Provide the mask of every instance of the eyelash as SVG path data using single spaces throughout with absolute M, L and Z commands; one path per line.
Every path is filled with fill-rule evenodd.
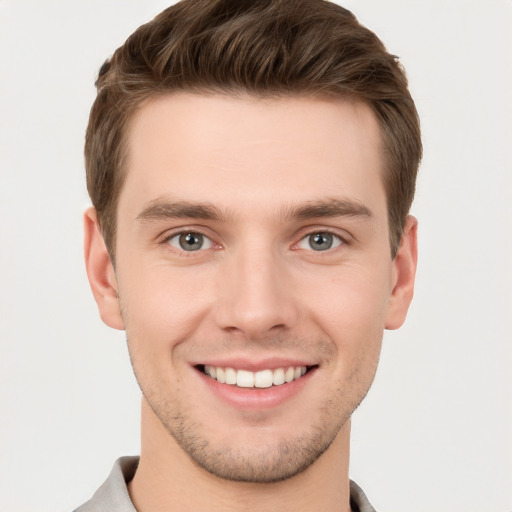
M 193 256 L 194 253 L 198 253 L 210 249 L 221 248 L 220 244 L 216 244 L 210 237 L 200 230 L 194 229 L 187 230 L 185 229 L 171 234 L 164 237 L 161 242 L 164 245 L 169 245 L 179 256 L 188 257 Z M 343 236 L 337 231 L 327 228 L 315 229 L 309 231 L 302 235 L 300 239 L 292 245 L 292 248 L 296 250 L 301 250 L 297 246 L 311 236 L 319 234 L 331 235 L 340 241 L 335 247 L 330 247 L 324 250 L 316 251 L 312 249 L 304 249 L 316 253 L 329 252 L 341 246 L 350 244 L 347 237 Z M 193 251 L 189 251 L 171 245 L 170 241 L 183 235 L 199 235 L 210 242 L 210 246 Z
M 213 249 L 221 247 L 213 241 L 212 238 L 200 230 L 194 229 L 183 229 L 173 233 L 166 236 L 162 239 L 161 243 L 170 247 L 174 252 L 180 256 L 184 257 L 188 257 L 192 256 L 196 253 L 204 251 L 209 249 Z M 200 235 L 205 240 L 209 241 L 210 246 L 194 251 L 188 251 L 182 248 L 176 247 L 171 244 L 171 240 L 175 239 L 179 240 L 179 237 L 184 235 Z M 179 241 L 177 242 L 179 245 Z
M 296 247 L 303 242 L 314 235 L 329 235 L 336 239 L 340 242 L 333 247 L 329 247 L 325 250 L 315 251 L 312 249 L 308 249 L 316 253 L 326 252 L 330 252 L 335 249 L 341 246 L 348 244 L 347 238 L 343 236 L 338 232 L 330 229 L 316 229 L 308 232 L 303 236 L 302 236 L 298 242 L 293 245 Z

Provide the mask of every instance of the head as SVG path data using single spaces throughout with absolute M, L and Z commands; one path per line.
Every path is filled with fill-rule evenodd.
M 101 68 L 97 82 L 98 94 L 92 108 L 86 137 L 85 156 L 88 189 L 111 257 L 115 257 L 117 205 L 126 175 L 126 148 L 130 121 L 139 108 L 150 98 L 170 92 L 222 93 L 229 95 L 247 94 L 259 98 L 299 96 L 339 98 L 366 103 L 376 115 L 381 130 L 383 167 L 382 174 L 387 200 L 391 256 L 396 255 L 407 216 L 414 196 L 416 176 L 422 151 L 418 116 L 407 86 L 406 76 L 396 57 L 390 55 L 375 34 L 359 24 L 353 14 L 340 6 L 321 0 L 273 0 L 246 2 L 231 0 L 186 0 L 169 8 L 134 32 Z
M 86 258 L 90 282 L 104 322 L 113 327 L 126 330 L 131 360 L 144 397 L 146 426 L 157 453 L 172 453 L 173 460 L 185 453 L 200 467 L 224 479 L 271 483 L 293 476 L 338 452 L 329 448 L 346 441 L 350 416 L 368 391 L 375 373 L 384 329 L 400 327 L 412 296 L 416 258 L 414 218 L 408 217 L 421 150 L 417 117 L 402 69 L 373 33 L 360 26 L 351 13 L 324 0 L 283 0 L 239 1 L 183 0 L 137 30 L 100 70 L 98 90 L 87 133 L 86 158 L 88 185 L 95 210 L 86 215 Z

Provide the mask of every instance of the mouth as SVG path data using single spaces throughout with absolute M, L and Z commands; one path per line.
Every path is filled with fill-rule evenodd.
M 316 366 L 290 366 L 271 369 L 265 369 L 254 372 L 242 369 L 238 369 L 230 367 L 220 367 L 208 365 L 197 365 L 196 368 L 212 379 L 222 384 L 227 384 L 235 387 L 249 389 L 247 388 L 261 389 L 282 386 L 301 379 L 309 372 L 316 368 Z

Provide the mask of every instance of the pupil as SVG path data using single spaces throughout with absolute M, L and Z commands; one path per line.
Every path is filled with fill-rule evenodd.
M 200 249 L 202 245 L 202 238 L 203 238 L 201 234 L 188 233 L 180 236 L 179 242 L 181 247 L 186 251 L 190 251 Z
M 332 245 L 333 241 L 332 235 L 328 233 L 317 233 L 310 236 L 310 243 L 312 248 L 320 251 L 329 249 Z

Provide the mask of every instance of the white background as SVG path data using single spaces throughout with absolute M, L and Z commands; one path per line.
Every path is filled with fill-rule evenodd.
M 360 483 L 379 512 L 454 512 L 512 512 L 512 271 L 512 78 L 511 53 L 512 1 L 504 0 L 471 1 L 467 0 L 351 0 L 344 3 L 399 56 L 406 68 L 422 120 L 425 153 L 413 212 L 420 220 L 420 258 L 416 296 L 406 325 L 398 332 L 386 333 L 380 369 L 368 399 L 354 415 L 351 476 Z M 95 92 L 93 85 L 100 64 L 133 30 L 168 4 L 162 0 L 74 1 L 0 0 L 0 337 L 0 511 L 5 512 L 65 512 L 85 501 L 105 478 L 118 455 L 139 452 L 139 392 L 132 375 L 122 333 L 109 330 L 100 322 L 86 279 L 82 257 L 81 213 L 87 205 L 82 152 L 84 131 Z

